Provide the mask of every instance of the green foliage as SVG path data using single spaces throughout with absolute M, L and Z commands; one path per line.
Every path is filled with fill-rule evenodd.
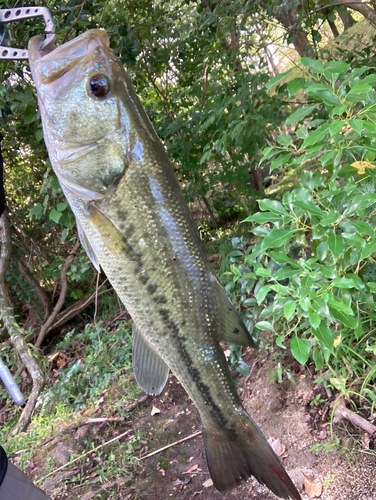
M 227 358 L 227 362 L 230 369 L 234 368 L 239 374 L 244 375 L 249 375 L 250 371 L 248 365 L 242 360 L 242 356 L 241 347 L 235 344 L 229 346 L 229 354 Z M 235 387 L 237 387 L 237 381 L 236 377 L 232 377 Z
M 304 82 L 300 79 L 299 86 L 315 103 L 304 106 L 292 114 L 285 122 L 294 125 L 289 134 L 284 134 L 277 139 L 278 146 L 266 148 L 264 159 L 278 159 L 283 158 L 279 165 L 288 171 L 295 170 L 299 178 L 299 186 L 285 193 L 280 201 L 268 199 L 258 200 L 261 211 L 244 220 L 253 223 L 254 246 L 247 246 L 244 239 L 234 239 L 234 249 L 230 254 L 231 268 L 225 273 L 232 278 L 226 288 L 254 318 L 256 330 L 269 330 L 275 332 L 277 345 L 285 349 L 288 344 L 294 357 L 303 365 L 312 357 L 318 371 L 326 364 L 333 371 L 329 382 L 344 393 L 347 379 L 354 375 L 361 377 L 371 364 L 369 341 L 373 337 L 375 314 L 374 295 L 376 291 L 374 254 L 376 247 L 376 172 L 373 163 L 376 153 L 376 94 L 371 85 L 373 81 L 369 76 L 361 77 L 360 71 L 340 62 L 321 63 L 306 58 L 301 62 L 313 72 L 312 79 Z M 312 111 L 322 118 L 307 118 Z M 367 383 L 375 378 L 374 370 Z
M 63 404 L 68 408 L 76 410 L 84 408 L 88 401 L 98 397 L 103 390 L 108 387 L 112 380 L 116 380 L 125 373 L 131 371 L 131 335 L 126 324 L 119 325 L 116 330 L 112 332 L 102 326 L 101 321 L 97 325 L 87 324 L 83 332 L 70 331 L 57 346 L 57 350 L 70 350 L 74 347 L 75 353 L 81 358 L 72 365 L 59 371 L 59 380 L 43 395 L 43 412 L 54 412 L 55 406 Z

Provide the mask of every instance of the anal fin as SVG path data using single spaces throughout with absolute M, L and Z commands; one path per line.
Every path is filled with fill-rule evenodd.
M 134 372 L 136 381 L 141 388 L 149 395 L 157 395 L 161 393 L 166 383 L 168 376 L 169 368 L 156 351 L 149 344 L 135 324 L 133 324 L 132 333 L 133 340 L 132 343 L 132 359 Z

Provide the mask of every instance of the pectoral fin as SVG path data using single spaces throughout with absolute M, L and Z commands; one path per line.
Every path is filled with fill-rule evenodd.
M 133 339 L 132 346 L 132 354 L 133 368 L 136 380 L 138 384 L 148 395 L 157 395 L 161 393 L 166 383 L 168 377 L 169 369 L 167 365 L 146 340 L 135 324 L 133 324 L 132 335 Z
M 77 221 L 77 226 L 79 238 L 82 245 L 84 249 L 98 273 L 100 273 L 100 267 L 99 263 L 90 243 L 82 229 L 79 223 Z
M 215 276 L 213 274 L 213 283 L 219 303 L 221 318 L 221 336 L 220 340 L 231 344 L 248 345 L 254 348 L 258 348 L 255 343 L 243 322 L 238 312 L 232 303 L 226 292 Z

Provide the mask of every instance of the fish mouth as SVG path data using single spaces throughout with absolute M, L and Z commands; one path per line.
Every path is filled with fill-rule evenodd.
M 44 38 L 40 36 L 36 36 L 31 38 L 28 45 L 29 62 L 33 78 L 35 83 L 50 83 L 57 79 L 78 63 L 97 48 L 102 47 L 108 50 L 110 44 L 108 36 L 104 30 L 94 29 L 84 33 L 72 40 L 58 47 L 54 44 L 50 44 L 44 48 L 43 46 Z

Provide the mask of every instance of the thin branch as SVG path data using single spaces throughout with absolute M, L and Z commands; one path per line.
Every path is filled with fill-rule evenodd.
M 202 431 L 199 431 L 195 433 L 182 439 L 172 443 L 155 451 L 141 457 L 140 458 L 139 460 L 143 460 L 161 452 L 171 447 L 181 443 L 199 436 L 202 435 Z
M 359 415 L 354 412 L 350 410 L 345 406 L 345 401 L 344 403 L 343 398 L 339 403 L 335 409 L 334 414 L 337 418 L 341 419 L 345 418 L 356 427 L 357 427 L 366 432 L 371 436 L 376 436 L 376 426 L 372 424 Z
M 39 480 L 36 482 L 39 484 L 46 479 L 57 472 L 58 472 L 63 469 L 81 459 L 89 454 L 91 454 L 96 451 L 113 442 L 120 439 L 125 436 L 129 435 L 134 430 L 132 429 L 131 429 L 127 431 L 95 448 L 91 449 L 78 457 L 72 460 L 60 467 L 56 469 Z
M 40 347 L 47 332 L 53 324 L 58 314 L 62 308 L 64 304 L 68 288 L 67 273 L 72 262 L 77 252 L 80 247 L 80 242 L 77 242 L 73 247 L 61 270 L 61 291 L 57 302 L 51 314 L 44 325 L 42 327 L 39 332 L 37 340 L 35 344 L 36 347 Z

